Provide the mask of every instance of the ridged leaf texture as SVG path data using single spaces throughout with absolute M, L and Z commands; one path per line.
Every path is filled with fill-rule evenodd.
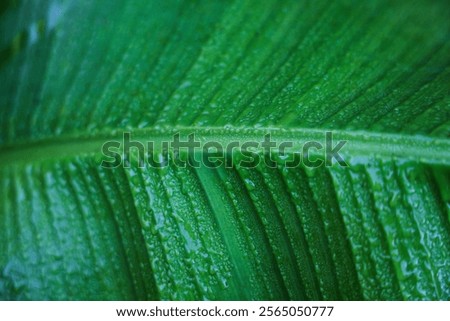
M 237 1 L 201 0 L 195 1 L 2 1 L 0 10 L 0 298 L 8 300 L 328 300 L 450 300 L 450 5 L 447 0 Z M 323 136 L 327 130 L 348 142 L 343 152 L 349 167 L 297 167 L 215 168 L 170 166 L 161 170 L 132 163 L 130 168 L 103 168 L 99 166 L 101 144 L 128 131 L 139 141 L 162 140 L 179 130 L 223 142 L 272 134 L 274 138 L 304 141 Z

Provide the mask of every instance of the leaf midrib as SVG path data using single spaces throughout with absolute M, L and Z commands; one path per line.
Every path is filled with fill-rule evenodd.
M 80 133 L 36 140 L 29 142 L 22 141 L 0 147 L 0 166 L 21 165 L 43 161 L 54 160 L 86 155 L 101 155 L 101 149 L 103 144 L 108 141 L 122 141 L 123 134 L 129 132 L 133 141 L 138 141 L 146 145 L 148 141 L 153 141 L 156 147 L 161 146 L 161 141 L 171 141 L 174 134 L 180 133 L 182 142 L 189 134 L 194 133 L 197 140 L 202 142 L 211 141 L 216 141 L 225 146 L 233 141 L 237 141 L 241 144 L 246 141 L 262 142 L 266 134 L 271 134 L 272 140 L 278 143 L 289 141 L 293 142 L 292 150 L 301 151 L 301 147 L 308 141 L 317 141 L 325 146 L 325 132 L 332 132 L 334 141 L 333 146 L 340 140 L 346 140 L 347 142 L 340 152 L 347 162 L 358 163 L 367 161 L 367 157 L 392 158 L 404 160 L 411 160 L 429 164 L 450 165 L 450 140 L 442 138 L 424 136 L 361 131 L 315 129 L 297 128 L 284 129 L 280 128 L 196 127 L 181 127 L 162 127 L 113 130 L 91 134 Z

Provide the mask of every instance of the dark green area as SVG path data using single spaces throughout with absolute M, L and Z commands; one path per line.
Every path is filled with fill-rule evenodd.
M 176 1 L 106 1 L 1 1 L 0 11 L 0 300 L 19 300 L 450 300 L 450 20 L 450 3 L 444 0 L 358 0 Z M 161 140 L 177 131 L 192 132 L 223 143 L 270 133 L 276 138 L 302 142 L 324 136 L 327 130 L 334 130 L 339 140 L 349 140 L 344 152 L 350 167 L 292 168 L 259 166 L 255 168 L 138 168 L 134 162 L 130 168 L 105 169 L 99 166 L 101 144 L 129 130 L 138 141 Z

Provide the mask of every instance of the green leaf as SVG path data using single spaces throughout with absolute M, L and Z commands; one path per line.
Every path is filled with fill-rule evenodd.
M 70 1 L 5 1 L 0 7 L 0 296 L 7 300 L 357 300 L 450 300 L 450 6 L 447 0 L 311 1 L 307 0 L 227 1 Z M 346 141 L 341 154 L 349 166 L 284 166 L 283 155 L 274 155 L 277 166 L 187 166 L 170 165 L 160 169 L 139 165 L 134 154 L 117 168 L 102 168 L 102 145 L 130 133 L 135 142 L 160 144 L 179 132 L 184 139 L 192 132 L 201 142 L 215 141 L 224 146 L 232 142 L 262 141 L 267 133 L 277 142 L 293 142 L 296 150 L 309 141 L 322 143 L 330 130 L 335 141 Z M 244 156 L 227 152 L 225 159 L 237 161 Z M 166 155 L 159 149 L 156 158 Z

